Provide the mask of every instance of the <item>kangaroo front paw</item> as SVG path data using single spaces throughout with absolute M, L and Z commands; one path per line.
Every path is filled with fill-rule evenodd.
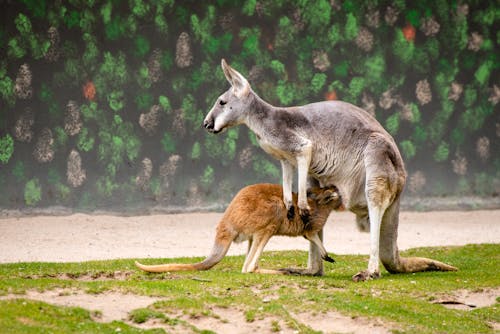
M 287 216 L 288 220 L 293 220 L 295 216 L 295 209 L 293 205 L 289 207 L 287 212 Z
M 367 270 L 363 271 L 362 271 L 353 276 L 352 279 L 354 282 L 358 282 L 367 281 L 373 279 L 377 279 L 381 277 L 380 272 L 376 271 L 377 272 L 371 272 Z
M 335 263 L 335 260 L 328 255 L 327 255 L 322 259 L 324 260 L 331 263 Z

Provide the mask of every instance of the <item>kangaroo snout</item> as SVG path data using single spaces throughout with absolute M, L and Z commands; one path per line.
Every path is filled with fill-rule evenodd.
M 203 123 L 203 127 L 210 132 L 215 133 L 214 126 L 214 122 L 213 118 L 207 119 L 209 118 L 205 119 Z

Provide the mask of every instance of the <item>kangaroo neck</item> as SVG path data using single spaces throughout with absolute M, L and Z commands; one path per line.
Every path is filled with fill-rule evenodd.
M 256 94 L 252 90 L 249 97 L 250 100 L 246 114 L 247 114 L 245 123 L 256 135 L 262 137 L 269 134 L 269 130 L 270 132 L 274 126 L 270 121 L 272 118 L 272 114 L 276 112 L 277 108 L 268 103 L 262 99 Z

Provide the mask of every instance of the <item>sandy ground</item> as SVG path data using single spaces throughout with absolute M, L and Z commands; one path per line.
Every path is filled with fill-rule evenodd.
M 45 216 L 6 218 L 0 219 L 0 263 L 37 261 L 48 262 L 66 262 L 126 258 L 159 258 L 205 256 L 211 250 L 216 226 L 223 214 L 217 213 L 196 213 L 192 214 L 157 215 L 124 217 L 116 216 L 75 214 L 68 216 Z M 415 247 L 434 246 L 461 245 L 473 243 L 500 243 L 500 210 L 469 211 L 401 212 L 398 245 L 401 250 Z M 358 233 L 352 212 L 342 213 L 332 213 L 325 228 L 325 245 L 328 251 L 334 254 L 369 254 L 369 233 Z M 302 238 L 274 237 L 267 246 L 265 250 L 288 250 L 293 249 L 308 250 L 308 242 Z M 233 244 L 228 255 L 245 254 L 246 244 Z
M 34 261 L 65 262 L 125 258 L 204 256 L 210 251 L 217 223 L 222 215 L 217 213 L 199 213 L 194 214 L 160 215 L 125 217 L 99 215 L 41 216 L 0 219 L 0 263 Z M 0 300 L 20 298 L 26 298 L 63 306 L 76 306 L 100 312 L 93 315 L 94 320 L 104 322 L 119 320 L 140 328 L 161 328 L 173 333 L 194 333 L 192 327 L 209 329 L 221 334 L 268 333 L 277 325 L 281 328 L 280 333 L 298 333 L 286 325 L 283 319 L 265 318 L 250 322 L 246 321 L 244 311 L 231 308 L 215 308 L 210 310 L 218 317 L 190 317 L 184 314 L 169 315 L 184 321 L 184 325 L 172 326 L 156 319 L 140 324 L 132 323 L 128 316 L 133 309 L 145 307 L 162 300 L 158 297 L 138 296 L 111 291 L 95 295 L 76 290 L 57 289 L 42 292 L 28 289 L 25 295 L 12 295 L 0 296 Z M 476 211 L 402 212 L 400 218 L 399 249 L 428 246 L 463 245 L 473 243 L 500 243 L 500 210 Z M 363 333 L 386 334 L 398 329 L 397 325 L 374 318 L 353 318 L 331 310 L 324 314 L 302 313 L 293 315 L 294 320 L 324 333 Z M 325 245 L 330 252 L 335 254 L 369 254 L 369 234 L 357 232 L 352 213 L 332 213 L 325 229 Z M 498 288 L 475 292 L 464 290 L 440 297 L 434 302 L 449 307 L 467 310 L 494 304 L 500 293 Z M 301 238 L 274 237 L 268 244 L 266 250 L 308 249 L 308 242 Z M 237 244 L 231 247 L 229 254 L 245 254 L 246 245 Z M 492 323 L 493 330 L 500 330 L 499 323 Z M 261 298 L 257 290 L 255 298 Z

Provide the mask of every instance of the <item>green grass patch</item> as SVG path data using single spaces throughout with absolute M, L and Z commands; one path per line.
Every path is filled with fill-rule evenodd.
M 161 297 L 160 301 L 147 308 L 140 308 L 131 312 L 130 323 L 115 321 L 111 323 L 99 323 L 94 321 L 89 311 L 79 308 L 60 307 L 24 299 L 0 300 L 0 327 L 4 333 L 90 333 L 99 332 L 144 333 L 149 332 L 133 326 L 155 318 L 172 326 L 186 323 L 175 315 L 183 314 L 192 317 L 217 317 L 213 309 L 222 308 L 241 310 L 246 323 L 271 317 L 270 331 L 279 332 L 285 325 L 302 333 L 315 333 L 310 327 L 301 323 L 291 315 L 306 312 L 318 313 L 336 311 L 348 315 L 382 320 L 397 331 L 408 333 L 493 333 L 492 323 L 500 323 L 498 299 L 496 304 L 468 311 L 449 309 L 433 302 L 448 296 L 459 290 L 479 291 L 500 287 L 500 244 L 484 244 L 458 247 L 420 248 L 407 251 L 402 255 L 428 257 L 451 264 L 459 268 L 459 272 L 432 272 L 392 275 L 383 270 L 381 279 L 360 283 L 351 282 L 351 276 L 367 266 L 367 256 L 335 256 L 336 264 L 325 263 L 325 277 L 313 277 L 247 274 L 240 274 L 244 256 L 227 257 L 212 270 L 201 272 L 187 272 L 154 274 L 144 273 L 135 269 L 134 260 L 97 261 L 78 263 L 20 263 L 0 265 L 0 295 L 21 294 L 28 290 L 76 289 L 95 294 L 111 291 Z M 271 269 L 294 266 L 304 266 L 307 261 L 307 253 L 298 251 L 265 252 L 260 261 L 261 267 Z M 194 262 L 201 258 L 183 258 L 179 259 L 146 259 L 142 263 L 179 262 Z M 193 327 L 194 332 L 204 332 Z M 163 330 L 149 330 L 153 333 Z

